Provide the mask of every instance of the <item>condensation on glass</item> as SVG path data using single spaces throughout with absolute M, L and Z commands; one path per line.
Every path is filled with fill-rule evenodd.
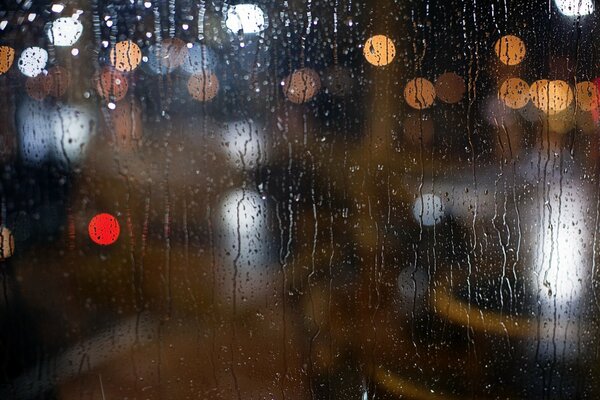
M 0 399 L 467 399 L 592 399 L 600 396 L 600 300 L 598 271 L 600 203 L 600 82 L 597 3 L 590 0 L 503 1 L 247 0 L 224 1 L 158 0 L 9 0 L 0 6 L 0 359 Z

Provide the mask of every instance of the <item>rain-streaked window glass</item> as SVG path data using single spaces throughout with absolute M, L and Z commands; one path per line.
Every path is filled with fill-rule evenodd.
M 600 49 L 599 3 L 592 0 L 280 0 L 5 0 L 0 8 L 0 399 L 241 399 L 298 400 L 341 399 L 595 399 L 600 397 Z

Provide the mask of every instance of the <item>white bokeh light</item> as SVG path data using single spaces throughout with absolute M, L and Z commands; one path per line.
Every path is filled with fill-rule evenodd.
M 593 0 L 555 0 L 555 3 L 561 13 L 566 16 L 584 16 L 593 13 L 595 8 Z
M 264 12 L 261 8 L 253 4 L 240 4 L 231 6 L 227 9 L 226 22 L 226 27 L 236 34 L 241 31 L 245 34 L 255 34 L 260 32 L 266 28 L 266 20 Z
M 430 193 L 426 193 L 416 199 L 413 205 L 413 215 L 417 222 L 421 222 L 425 226 L 432 226 L 438 224 L 443 219 L 445 212 L 445 208 L 442 200 L 439 196 Z
M 47 35 L 51 43 L 52 43 L 56 46 L 71 46 L 76 43 L 79 38 L 80 38 L 83 31 L 83 26 L 81 22 L 74 18 L 70 17 L 61 17 L 50 23 L 47 29 Z
M 18 67 L 21 72 L 25 75 L 29 77 L 34 77 L 42 73 L 47 64 L 48 60 L 48 54 L 46 50 L 42 48 L 38 47 L 28 47 L 22 52 L 20 57 L 18 61 Z
M 17 114 L 17 126 L 19 137 L 19 145 L 21 157 L 27 164 L 36 165 L 52 160 L 65 164 L 71 164 L 80 161 L 83 157 L 87 148 L 89 141 L 95 130 L 94 118 L 89 111 L 82 107 L 78 106 L 59 104 L 50 105 L 28 99 L 19 106 Z
M 225 123 L 220 140 L 220 146 L 225 153 L 228 161 L 234 166 L 240 169 L 250 169 L 255 168 L 266 160 L 267 140 L 263 127 L 258 124 L 252 119 L 244 120 Z

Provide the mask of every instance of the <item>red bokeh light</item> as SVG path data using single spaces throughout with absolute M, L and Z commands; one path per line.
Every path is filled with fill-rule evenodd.
M 102 213 L 93 217 L 88 226 L 88 230 L 91 240 L 100 245 L 109 245 L 114 243 L 118 239 L 120 232 L 120 227 L 116 218 L 110 214 L 106 213 Z

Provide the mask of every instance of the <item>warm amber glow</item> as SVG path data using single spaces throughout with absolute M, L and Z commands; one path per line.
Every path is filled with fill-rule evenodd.
M 438 77 L 435 83 L 435 91 L 438 98 L 444 102 L 452 104 L 459 102 L 463 98 L 466 88 L 463 78 L 453 72 L 446 72 Z
M 11 231 L 6 227 L 2 227 L 0 230 L 0 259 L 5 259 L 10 257 L 13 255 L 15 248 L 15 244 L 13 235 Z
M 519 109 L 525 106 L 530 99 L 530 89 L 528 83 L 519 78 L 509 78 L 503 82 L 499 90 L 498 95 L 499 99 L 508 107 L 514 109 Z
M 187 86 L 190 94 L 194 99 L 203 102 L 212 100 L 217 95 L 219 88 L 219 81 L 216 75 L 210 71 L 206 71 L 190 76 Z
M 115 43 L 117 44 L 110 50 L 110 62 L 118 71 L 131 71 L 138 67 L 142 58 L 142 52 L 138 45 L 128 40 Z
M 524 42 L 519 37 L 512 35 L 506 35 L 497 40 L 494 47 L 496 54 L 502 63 L 512 66 L 521 63 L 525 57 L 526 53 L 526 47 Z
M 592 82 L 588 81 L 585 81 L 577 83 L 576 88 L 576 95 L 577 105 L 581 110 L 586 111 L 591 111 L 597 109 L 599 104 L 598 87 Z
M 113 102 L 118 101 L 124 98 L 128 90 L 128 83 L 126 77 L 120 72 L 108 67 L 103 69 L 98 78 L 96 87 L 99 94 L 107 101 L 111 101 Z
M 384 35 L 376 35 L 371 37 L 365 42 L 363 52 L 365 59 L 371 64 L 377 66 L 385 66 L 392 62 L 396 54 L 395 46 L 391 39 Z
M 434 102 L 436 94 L 434 86 L 430 81 L 424 78 L 416 78 L 408 82 L 404 90 L 404 97 L 407 103 L 412 107 L 416 109 L 425 109 L 431 106 Z
M 47 77 L 43 74 L 40 74 L 34 77 L 27 77 L 25 83 L 25 88 L 28 95 L 32 98 L 39 101 L 43 100 L 48 94 L 46 81 Z
M 569 85 L 566 82 L 559 80 L 550 81 L 545 79 L 541 79 L 533 83 L 530 88 L 530 94 L 533 104 L 539 109 L 551 115 L 564 110 L 573 102 L 573 92 Z
M 14 49 L 8 46 L 0 46 L 0 75 L 5 73 L 9 70 L 12 65 L 14 61 L 15 52 Z
M 284 79 L 283 84 L 283 91 L 287 99 L 294 103 L 298 104 L 306 102 L 312 99 L 318 92 L 321 86 L 320 79 L 317 73 L 313 70 L 309 68 L 303 68 L 293 72 L 293 73 Z
M 46 86 L 46 92 L 50 95 L 55 97 L 59 97 L 63 95 L 66 91 L 70 83 L 70 72 L 66 69 L 59 66 L 55 66 L 48 70 L 48 74 L 44 82 Z

